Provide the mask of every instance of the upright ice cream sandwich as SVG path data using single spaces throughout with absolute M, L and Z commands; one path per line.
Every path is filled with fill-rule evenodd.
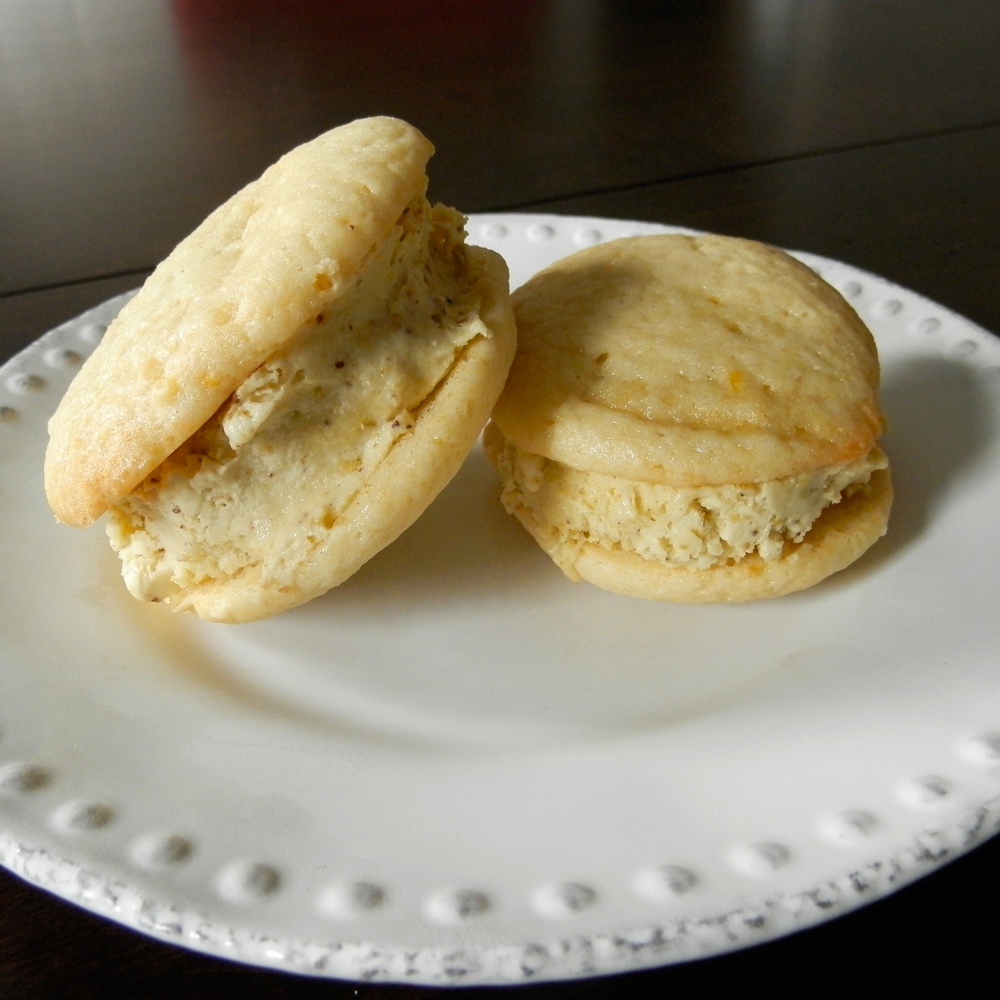
M 516 346 L 506 266 L 498 255 L 465 244 L 462 215 L 426 200 L 426 165 L 434 147 L 416 129 L 397 119 L 372 117 L 337 128 L 292 151 L 209 216 L 159 267 L 122 311 L 71 385 L 51 422 L 45 469 L 46 494 L 58 520 L 84 527 L 108 511 L 107 533 L 120 556 L 126 585 L 136 597 L 217 621 L 248 622 L 299 605 L 339 584 L 410 525 L 454 474 L 476 440 L 503 383 Z
M 885 532 L 893 496 L 887 460 L 878 443 L 884 424 L 878 401 L 879 365 L 873 337 L 847 302 L 809 268 L 779 250 L 755 242 L 715 236 L 664 235 L 618 240 L 581 251 L 542 271 L 514 293 L 519 349 L 484 440 L 502 479 L 502 501 L 569 577 L 633 596 L 685 602 L 738 601 L 775 597 L 811 586 L 854 561 Z

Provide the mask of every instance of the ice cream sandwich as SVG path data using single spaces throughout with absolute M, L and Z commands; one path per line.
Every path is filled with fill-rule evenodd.
M 872 335 L 842 296 L 805 265 L 779 250 L 754 242 L 718 236 L 662 235 L 617 240 L 573 254 L 536 275 L 513 294 L 519 341 L 517 356 L 486 433 L 486 448 L 501 474 L 503 501 L 568 577 L 632 596 L 682 602 L 739 601 L 776 597 L 811 586 L 858 559 L 886 530 L 893 495 L 887 459 L 878 442 L 885 423 L 878 402 L 879 362 Z
M 455 473 L 476 439 L 502 386 L 516 346 L 506 267 L 499 255 L 464 243 L 464 216 L 427 200 L 425 168 L 434 148 L 418 130 L 394 118 L 371 118 L 339 127 L 293 150 L 214 212 L 168 256 L 119 315 L 74 380 L 51 421 L 44 480 L 52 512 L 64 523 L 83 527 L 108 512 L 107 531 L 133 596 L 216 621 L 244 623 L 294 607 L 338 585 L 411 524 Z

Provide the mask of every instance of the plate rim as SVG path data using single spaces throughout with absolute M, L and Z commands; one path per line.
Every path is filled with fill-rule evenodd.
M 178 908 L 175 902 L 155 898 L 52 847 L 51 838 L 19 835 L 0 828 L 0 863 L 18 877 L 65 900 L 160 941 L 208 955 L 312 976 L 433 985 L 489 985 L 574 979 L 655 967 L 737 950 L 813 926 L 885 896 L 959 856 L 1000 831 L 1000 798 L 1000 794 L 965 809 L 957 820 L 934 827 L 900 845 L 892 856 L 874 861 L 835 885 L 828 881 L 796 894 L 774 893 L 755 908 L 738 907 L 712 917 L 689 920 L 682 917 L 623 933 L 569 934 L 531 942 L 448 947 L 400 945 L 396 947 L 359 940 L 349 941 L 280 940 L 252 928 L 229 926 L 207 914 Z M 481 229 L 496 220 L 515 220 L 519 225 L 552 225 L 552 219 L 582 225 L 625 225 L 646 232 L 698 232 L 665 224 L 587 216 L 511 212 L 470 214 L 468 223 Z M 34 357 L 71 325 L 82 325 L 134 294 L 130 292 L 115 296 L 46 333 L 0 367 L 0 383 L 12 377 L 24 357 Z M 993 336 L 966 318 L 884 278 L 846 263 L 808 252 L 789 251 L 807 263 L 842 268 L 921 300 L 968 328 Z

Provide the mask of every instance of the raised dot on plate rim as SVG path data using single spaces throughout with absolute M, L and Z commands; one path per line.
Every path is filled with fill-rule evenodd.
M 106 802 L 94 800 L 77 800 L 63 803 L 54 813 L 52 819 L 54 825 L 67 832 L 86 832 L 100 830 L 110 825 L 116 816 L 115 809 Z
M 858 281 L 847 281 L 838 288 L 844 296 L 848 298 L 856 298 L 862 294 L 863 290 L 863 286 Z
M 103 337 L 107 329 L 106 324 L 89 323 L 84 325 L 79 329 L 78 334 L 81 340 L 90 345 L 96 345 Z
M 729 860 L 734 869 L 743 874 L 753 877 L 766 877 L 789 865 L 792 859 L 792 852 L 786 845 L 771 841 L 764 841 L 739 846 L 729 852 Z
M 954 356 L 959 357 L 970 357 L 978 352 L 979 346 L 975 341 L 969 339 L 963 339 L 950 346 L 949 352 Z
M 455 924 L 481 916 L 491 908 L 491 900 L 486 893 L 476 889 L 445 889 L 431 895 L 426 901 L 424 911 L 427 917 L 436 923 L 445 924 Z
M 590 886 L 581 882 L 568 881 L 549 883 L 541 886 L 532 893 L 531 902 L 534 909 L 541 915 L 552 918 L 566 918 L 591 907 L 597 902 L 597 892 Z
M 23 794 L 39 790 L 51 781 L 51 772 L 44 766 L 31 762 L 12 762 L 0 766 L 0 793 L 8 794 Z
M 65 368 L 74 366 L 82 360 L 79 353 L 69 348 L 53 348 L 46 351 L 43 355 L 43 360 L 49 367 L 56 368 Z
M 248 904 L 264 900 L 276 894 L 281 886 L 282 879 L 278 870 L 271 865 L 258 861 L 237 861 L 228 865 L 220 871 L 216 879 L 216 888 L 220 896 L 227 901 L 239 904 Z
M 669 865 L 652 866 L 637 871 L 632 879 L 632 886 L 638 895 L 653 901 L 671 900 L 689 892 L 698 885 L 699 879 L 695 872 L 683 866 Z
M 942 323 L 939 318 L 931 316 L 925 316 L 914 321 L 910 326 L 910 330 L 915 333 L 923 335 L 930 335 L 938 332 L 942 328 Z
M 8 377 L 6 381 L 6 386 L 9 391 L 22 395 L 39 391 L 45 387 L 45 380 L 36 374 L 28 373 L 18 373 Z
M 143 868 L 160 869 L 182 864 L 190 858 L 194 850 L 192 842 L 186 837 L 173 833 L 152 833 L 141 837 L 133 843 L 131 851 L 132 859 Z
M 555 237 L 556 231 L 553 226 L 546 224 L 535 224 L 527 227 L 526 234 L 528 239 L 534 242 L 541 242 L 549 240 Z
M 877 829 L 879 822 L 875 815 L 863 809 L 844 809 L 823 817 L 817 823 L 818 831 L 824 838 L 836 844 L 852 844 L 864 841 Z
M 19 414 L 17 409 L 6 405 L 0 405 L 0 422 L 6 423 L 14 421 L 18 416 Z
M 904 306 L 903 302 L 897 299 L 885 299 L 874 303 L 871 307 L 871 311 L 873 315 L 883 318 L 887 318 L 899 315 L 904 310 Z
M 989 766 L 1000 763 L 1000 732 L 994 731 L 981 733 L 963 740 L 957 745 L 956 750 L 958 757 L 970 763 Z
M 507 236 L 509 231 L 507 226 L 500 223 L 488 223 L 482 229 L 482 233 L 483 237 L 491 239 L 501 239 Z
M 907 805 L 920 808 L 932 807 L 947 800 L 953 791 L 952 783 L 947 779 L 937 775 L 926 775 L 909 779 L 900 783 L 897 787 L 897 794 L 900 801 Z
M 595 228 L 588 227 L 577 231 L 574 235 L 573 240 L 577 245 L 586 246 L 594 245 L 600 243 L 603 238 L 603 234 Z
M 384 888 L 376 883 L 364 880 L 357 880 L 331 884 L 322 891 L 317 900 L 317 908 L 321 914 L 330 917 L 347 919 L 382 908 L 387 901 L 387 894 Z

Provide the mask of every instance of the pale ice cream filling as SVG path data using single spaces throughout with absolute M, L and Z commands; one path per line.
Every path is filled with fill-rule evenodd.
M 391 236 L 376 246 L 355 285 L 246 379 L 214 417 L 110 511 L 107 533 L 122 561 L 125 584 L 138 599 L 176 603 L 188 588 L 254 571 L 265 585 L 288 578 L 287 569 L 321 543 L 398 439 L 411 433 L 420 409 L 451 370 L 468 342 L 491 334 L 479 318 L 473 276 L 464 263 L 463 216 L 442 206 L 430 207 L 422 196 L 410 205 Z
M 878 446 L 860 460 L 763 482 L 683 489 L 576 470 L 564 464 L 531 454 L 506 441 L 499 459 L 504 485 L 501 501 L 509 513 L 525 515 L 549 539 L 554 560 L 573 578 L 576 556 L 583 545 L 627 552 L 658 563 L 700 570 L 733 563 L 755 553 L 766 562 L 781 558 L 787 544 L 801 542 L 824 510 L 866 486 L 873 472 L 888 467 L 886 456 Z

